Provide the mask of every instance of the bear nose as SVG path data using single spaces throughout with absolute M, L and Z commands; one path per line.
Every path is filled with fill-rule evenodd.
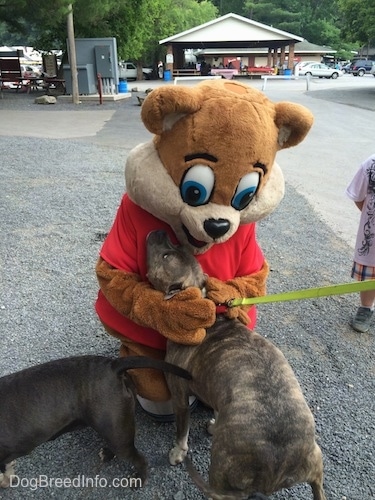
M 207 234 L 211 237 L 215 239 L 220 237 L 227 233 L 230 227 L 230 223 L 228 220 L 224 219 L 209 219 L 204 222 L 204 228 Z

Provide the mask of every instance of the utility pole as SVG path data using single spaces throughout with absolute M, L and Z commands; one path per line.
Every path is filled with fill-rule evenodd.
M 78 75 L 76 57 L 75 39 L 74 32 L 73 11 L 72 4 L 69 4 L 68 8 L 67 23 L 67 28 L 69 51 L 69 59 L 71 71 L 72 81 L 72 100 L 73 104 L 80 104 L 79 98 Z

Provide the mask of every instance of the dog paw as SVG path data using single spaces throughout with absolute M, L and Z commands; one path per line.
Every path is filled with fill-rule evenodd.
M 137 469 L 132 475 L 133 481 L 131 484 L 131 488 L 135 490 L 139 490 L 140 489 L 146 484 L 148 476 L 147 469 L 148 468 L 143 468 L 145 469 Z
M 6 488 L 10 486 L 10 477 L 15 474 L 14 468 L 14 464 L 17 462 L 13 461 L 5 465 L 5 471 L 2 473 L 0 473 L 0 488 Z
M 0 488 L 5 488 L 9 487 L 10 483 L 10 478 L 5 475 L 6 474 L 0 473 Z
M 176 446 L 170 450 L 169 455 L 169 461 L 171 465 L 176 465 L 183 462 L 187 454 L 188 450 L 188 449 L 185 450 L 180 447 L 181 446 Z
M 207 426 L 207 432 L 211 435 L 215 434 L 214 433 L 216 420 L 213 418 L 209 420 Z

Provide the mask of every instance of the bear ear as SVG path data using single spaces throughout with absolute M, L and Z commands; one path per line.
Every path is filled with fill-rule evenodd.
M 185 87 L 180 87 L 168 85 L 152 90 L 145 99 L 142 105 L 141 113 L 141 117 L 144 124 L 149 131 L 154 134 L 159 135 L 165 130 L 171 129 L 176 122 L 185 115 L 193 113 L 199 110 L 203 98 L 201 94 L 198 90 L 192 89 Z
M 296 145 L 304 139 L 311 127 L 314 119 L 312 114 L 308 109 L 301 105 L 288 102 L 281 102 L 275 104 L 276 117 L 275 122 L 279 130 L 278 141 L 280 149 L 288 148 Z

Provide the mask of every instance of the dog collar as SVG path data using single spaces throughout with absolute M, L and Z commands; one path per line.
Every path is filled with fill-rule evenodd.
M 224 304 L 218 304 L 220 305 L 216 305 L 216 313 L 217 315 L 221 314 L 225 314 L 228 310 L 228 306 Z

